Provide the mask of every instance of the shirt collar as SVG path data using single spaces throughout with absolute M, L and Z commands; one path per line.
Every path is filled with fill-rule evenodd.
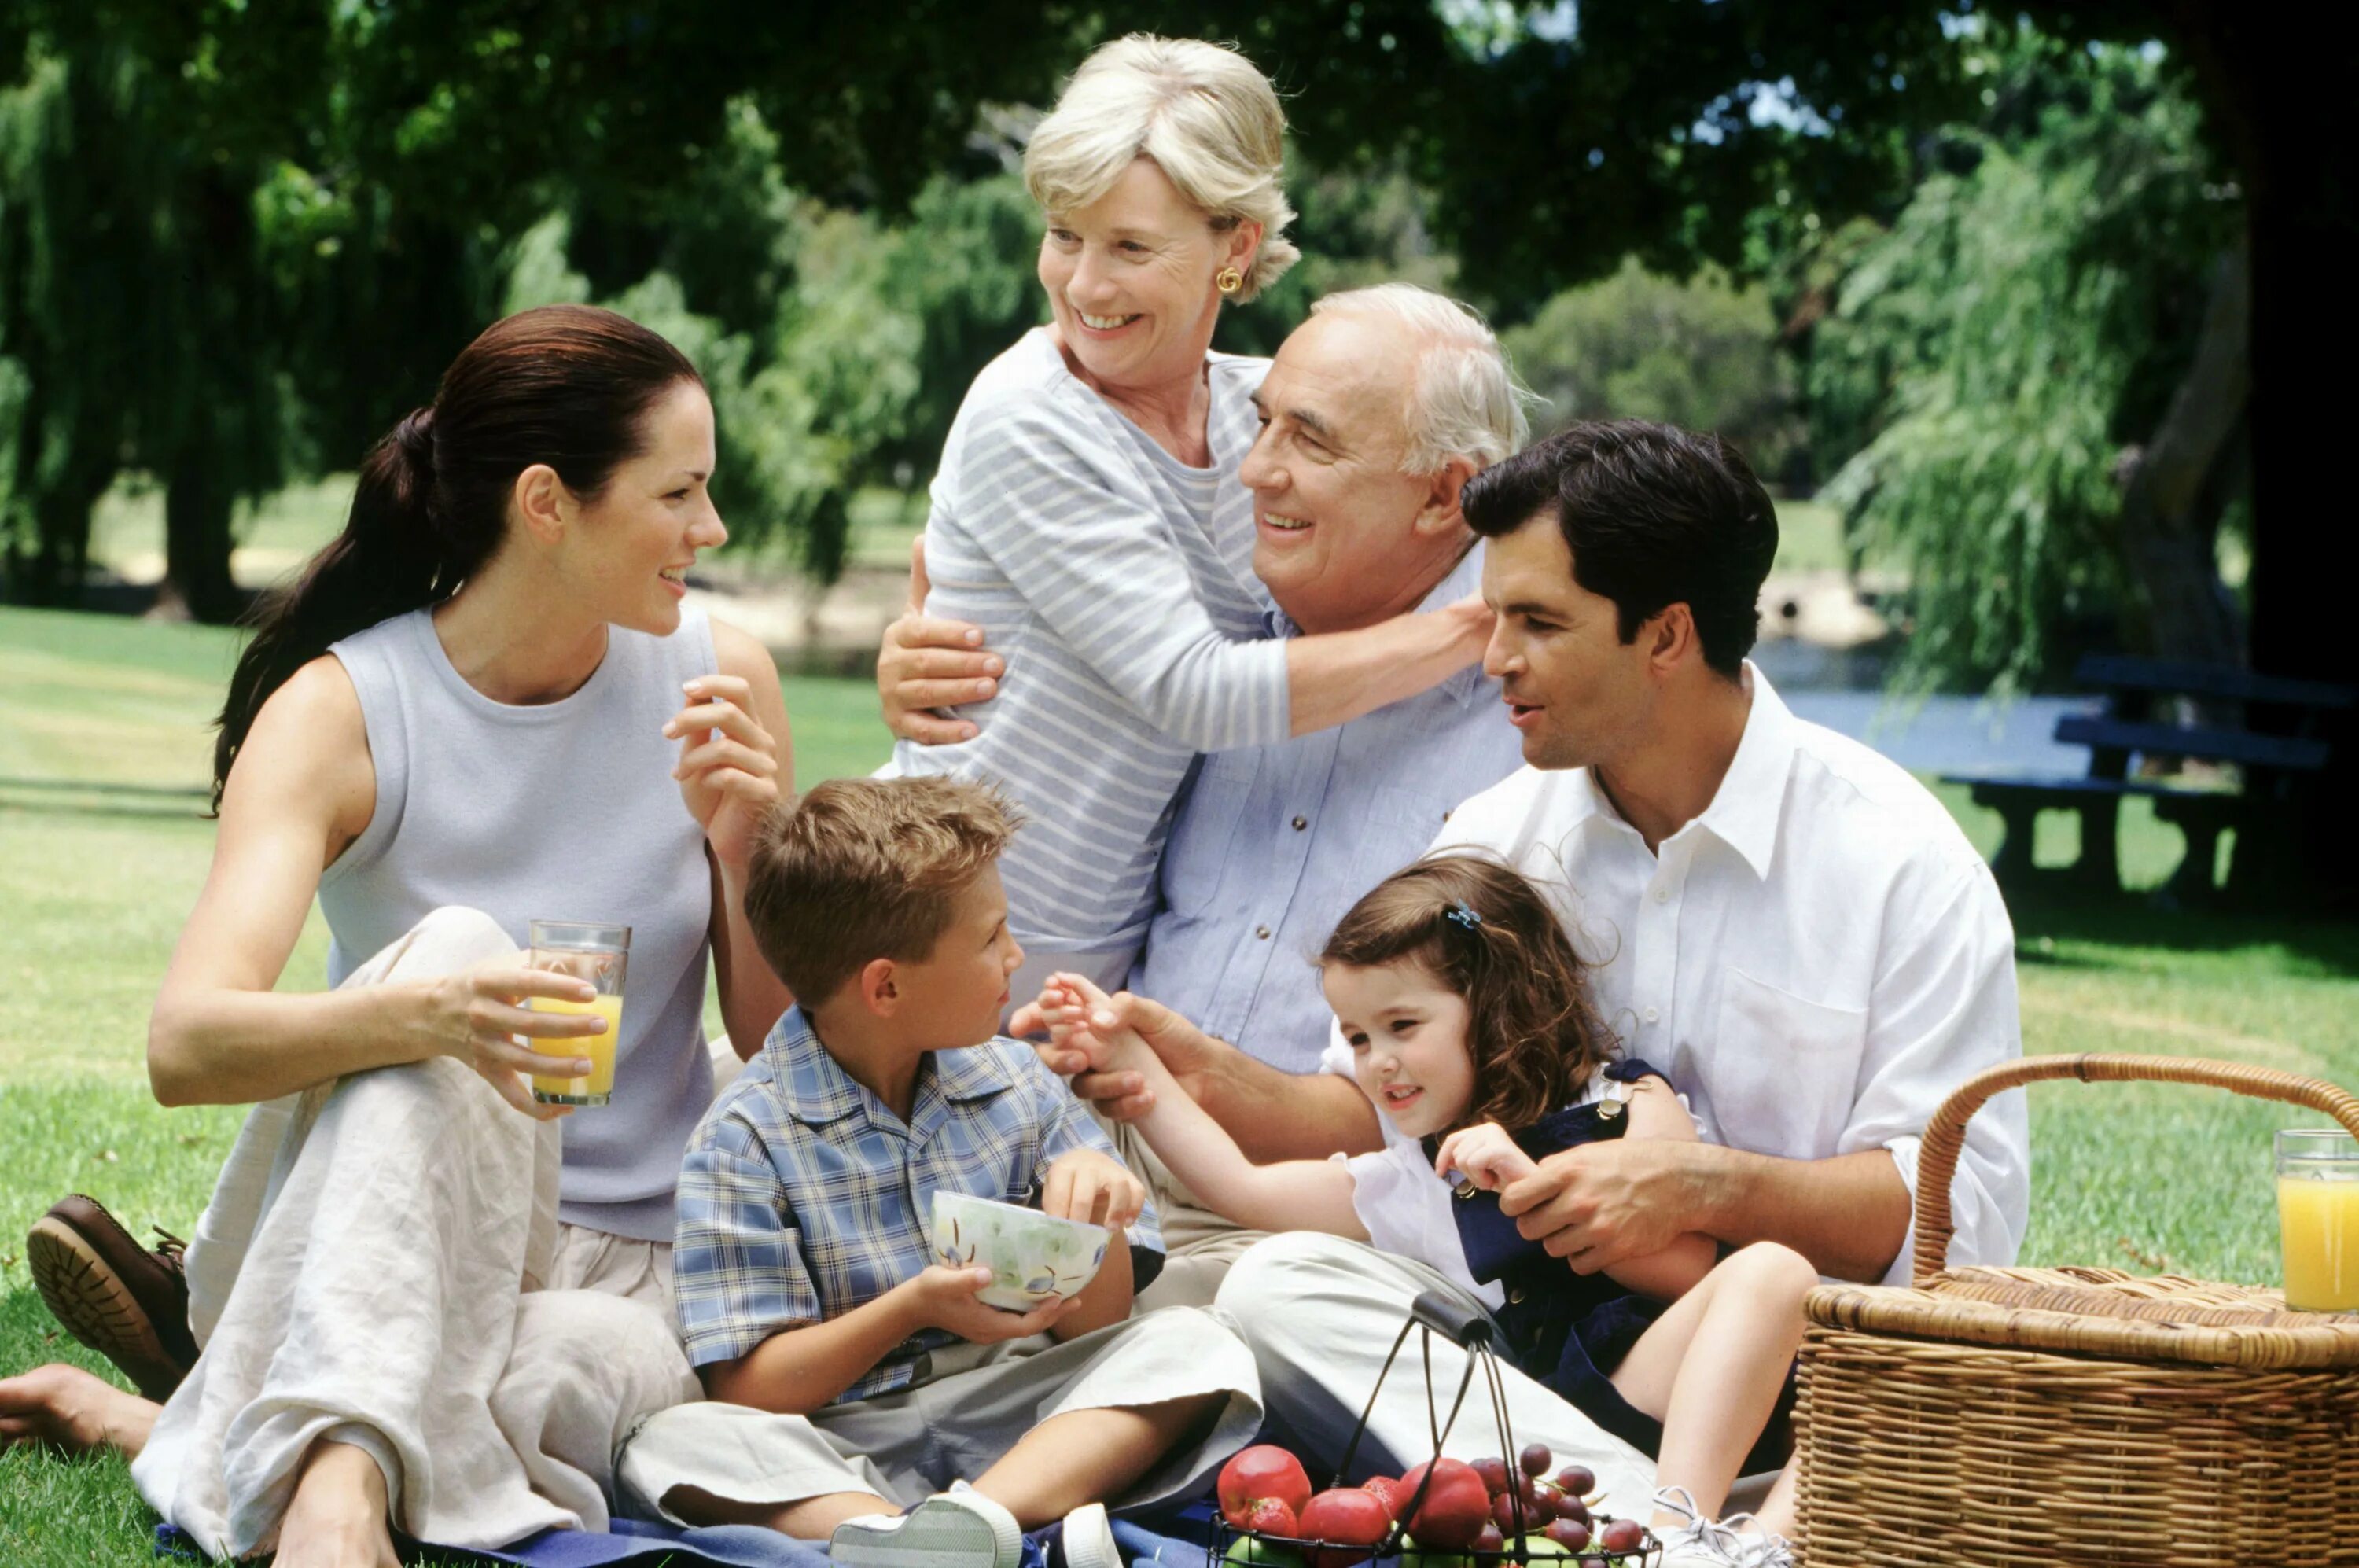
M 1709 806 L 1687 828 L 1701 827 L 1734 849 L 1760 878 L 1767 878 L 1773 865 L 1776 838 L 1797 743 L 1792 714 L 1757 668 L 1749 659 L 1743 664 L 1752 695 L 1746 724 L 1738 747 Z M 1593 821 L 1622 823 L 1623 820 L 1587 767 L 1576 770 L 1562 785 L 1560 811 L 1575 828 Z
M 1797 745 L 1792 714 L 1757 668 L 1748 659 L 1743 666 L 1751 689 L 1751 703 L 1741 742 L 1712 800 L 1696 822 L 1736 851 L 1761 879 L 1769 877 L 1777 835 Z
M 799 1004 L 783 1015 L 766 1040 L 764 1051 L 772 1056 L 774 1078 L 780 1085 L 788 1109 L 799 1120 L 813 1127 L 837 1121 L 863 1109 L 869 1096 L 822 1046 Z M 985 1097 L 1014 1086 L 998 1051 L 979 1048 L 930 1053 L 919 1066 L 915 1101 L 922 1105 L 929 1081 L 937 1095 L 950 1102 L 965 1102 Z
M 1411 613 L 1430 614 L 1466 597 L 1480 594 L 1485 543 L 1478 537 L 1442 579 L 1427 593 Z M 1462 705 L 1495 698 L 1495 690 L 1477 661 L 1447 679 L 1435 689 L 1454 696 Z M 1265 612 L 1265 625 L 1270 636 L 1286 638 L 1301 635 L 1300 627 L 1281 609 L 1274 605 Z

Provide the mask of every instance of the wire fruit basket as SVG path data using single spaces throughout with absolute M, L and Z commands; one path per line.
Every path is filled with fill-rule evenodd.
M 1545 1568 L 1659 1568 L 1663 1547 L 1650 1530 L 1636 1526 L 1636 1543 L 1611 1551 L 1597 1543 L 1608 1527 L 1628 1524 L 1582 1508 L 1581 1519 L 1591 1526 L 1590 1544 L 1571 1549 L 1543 1533 L 1549 1520 L 1560 1517 L 1543 1505 L 1525 1506 L 1519 1487 L 1510 1485 L 1512 1530 L 1502 1528 L 1503 1544 L 1495 1549 L 1438 1546 L 1413 1541 L 1408 1528 L 1433 1483 L 1437 1466 L 1427 1465 L 1416 1489 L 1404 1497 L 1384 1535 L 1371 1543 L 1285 1535 L 1240 1528 L 1216 1517 L 1212 1563 L 1258 1568 L 1340 1568 L 1372 1562 L 1381 1568 L 1492 1568 L 1494 1564 Z M 1504 1462 L 1513 1466 L 1516 1454 L 1491 1323 L 1437 1290 L 1419 1295 L 1382 1367 L 1330 1486 L 1343 1490 L 1383 1385 L 1412 1332 L 1419 1334 L 1433 1452 L 1437 1459 L 1479 1372 L 1492 1405 L 1495 1431 Z M 1436 1410 L 1430 1341 L 1436 1333 L 1467 1351 L 1464 1370 L 1446 1416 Z

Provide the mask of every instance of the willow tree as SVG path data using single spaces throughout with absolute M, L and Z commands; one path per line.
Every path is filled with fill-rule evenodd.
M 204 7 L 151 9 L 132 19 L 34 5 L 14 86 L 0 89 L 0 354 L 20 367 L 10 466 L 0 485 L 12 592 L 35 601 L 61 599 L 77 588 L 86 560 L 91 505 L 126 465 L 150 470 L 165 487 L 167 593 L 201 618 L 227 619 L 239 606 L 228 569 L 231 519 L 236 500 L 271 493 L 287 478 L 288 405 L 276 291 L 264 266 L 252 196 L 270 133 L 266 113 L 299 113 L 284 84 L 199 41 L 223 42 Z M 273 35 L 269 47 L 282 63 L 299 51 L 299 32 Z M 255 27 L 287 22 L 256 5 Z
M 1822 446 L 1855 452 L 1826 490 L 1850 512 L 1858 543 L 1911 570 L 1906 671 L 1919 682 L 2017 687 L 2066 673 L 2072 639 L 2091 634 L 2173 657 L 2241 661 L 2243 632 L 2213 564 L 2213 537 L 2234 485 L 2211 483 L 2205 506 L 2180 512 L 2188 550 L 2167 555 L 2149 519 L 2124 504 L 2151 450 L 2192 451 L 2155 439 L 2166 406 L 2184 408 L 2214 276 L 2242 231 L 2243 205 L 2200 135 L 2198 110 L 2147 54 L 2111 48 L 2089 51 L 2033 36 L 1985 54 L 1992 110 L 1981 125 L 1945 131 L 1930 154 L 1934 169 L 1885 236 L 1854 252 L 1831 315 L 1817 325 L 1810 350 L 1812 406 Z M 2195 466 L 2229 468 L 2243 403 L 2231 398 Z

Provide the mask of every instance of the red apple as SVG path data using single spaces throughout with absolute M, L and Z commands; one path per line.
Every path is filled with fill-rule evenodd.
M 1347 1568 L 1370 1560 L 1375 1546 L 1386 1537 L 1393 1523 L 1382 1500 L 1364 1488 L 1332 1488 L 1313 1496 L 1299 1512 L 1299 1532 L 1302 1537 L 1332 1544 L 1310 1549 L 1306 1554 L 1310 1568 Z
M 1408 1528 L 1421 1546 L 1460 1551 L 1469 1545 L 1490 1516 L 1491 1499 L 1481 1476 L 1467 1463 L 1444 1457 L 1412 1468 L 1401 1479 L 1403 1501 L 1414 1497 L 1422 1484 L 1426 1493 Z
M 1299 1534 L 1299 1521 L 1296 1510 L 1280 1497 L 1263 1497 L 1256 1500 L 1249 1508 L 1244 1528 L 1261 1534 L 1292 1538 Z
M 1311 1498 L 1311 1485 L 1299 1459 L 1280 1446 L 1261 1443 L 1240 1451 L 1224 1464 L 1217 1482 L 1217 1497 L 1224 1519 L 1232 1527 L 1249 1528 L 1248 1517 L 1256 1502 L 1277 1498 L 1298 1516 Z
M 1388 1518 L 1397 1520 L 1403 1505 L 1408 1498 L 1409 1493 L 1399 1479 L 1385 1476 L 1375 1476 L 1363 1483 L 1363 1488 L 1375 1496 L 1384 1503 Z

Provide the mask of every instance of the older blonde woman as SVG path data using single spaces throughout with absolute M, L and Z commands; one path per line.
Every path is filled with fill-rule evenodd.
M 1020 1001 L 1050 969 L 1078 970 L 1118 988 L 1145 931 L 1171 803 L 1197 754 L 1269 743 L 1340 724 L 1436 684 L 1479 658 L 1490 616 L 1474 600 L 1353 631 L 1275 640 L 1251 562 L 1257 529 L 1290 535 L 1315 524 L 1261 515 L 1236 474 L 1260 424 L 1253 398 L 1267 363 L 1211 351 L 1223 304 L 1251 299 L 1298 259 L 1282 231 L 1293 215 L 1281 189 L 1283 116 L 1270 82 L 1236 51 L 1202 42 L 1134 36 L 1102 47 L 1085 61 L 1027 147 L 1025 177 L 1046 218 L 1038 267 L 1052 321 L 1027 333 L 977 376 L 956 419 L 935 480 L 924 550 L 929 614 L 974 624 L 1014 674 L 991 687 L 944 694 L 944 746 L 900 745 L 887 772 L 948 774 L 996 786 L 1026 810 L 1030 822 L 1002 863 L 1013 931 L 1032 957 L 1010 987 Z

